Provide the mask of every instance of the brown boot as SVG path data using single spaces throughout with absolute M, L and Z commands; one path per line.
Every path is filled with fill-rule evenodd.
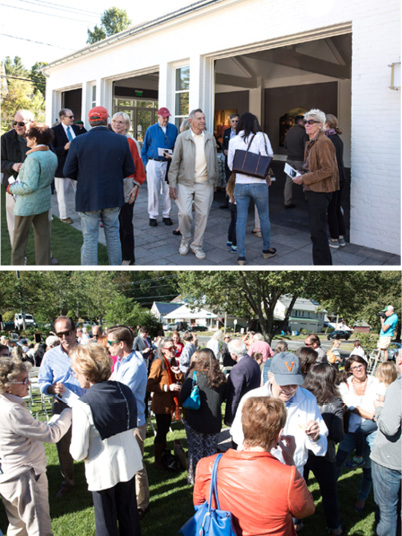
M 165 468 L 162 461 L 163 448 L 163 444 L 160 444 L 154 443 L 154 452 L 155 464 L 156 468 L 161 469 L 159 470 L 164 470 Z

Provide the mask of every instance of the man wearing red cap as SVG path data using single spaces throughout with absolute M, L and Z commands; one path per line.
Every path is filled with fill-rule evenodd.
M 81 225 L 84 241 L 81 250 L 81 265 L 97 265 L 98 243 L 100 222 L 103 222 L 109 261 L 110 265 L 122 265 L 122 253 L 119 232 L 119 216 L 120 210 L 124 203 L 124 194 L 123 179 L 133 174 L 135 168 L 129 145 L 126 137 L 115 133 L 107 128 L 109 114 L 104 107 L 98 106 L 89 111 L 88 117 L 91 127 L 90 131 L 75 138 L 71 143 L 63 171 L 65 176 L 77 180 L 76 203 L 76 209 L 81 219 Z
M 169 194 L 169 187 L 167 181 L 167 176 L 168 166 L 178 133 L 178 128 L 174 125 L 169 123 L 170 111 L 165 107 L 158 109 L 158 122 L 147 129 L 141 153 L 142 158 L 147 174 L 148 202 L 149 226 L 157 226 L 157 220 L 159 213 L 159 194 L 162 188 L 163 199 L 164 201 L 162 214 L 165 225 L 173 225 L 170 218 L 171 202 Z

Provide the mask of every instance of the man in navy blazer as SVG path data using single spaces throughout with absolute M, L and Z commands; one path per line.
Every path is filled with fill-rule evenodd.
M 135 169 L 128 142 L 126 137 L 115 133 L 107 128 L 109 114 L 104 107 L 99 106 L 90 110 L 88 117 L 91 127 L 90 131 L 78 137 L 71 143 L 64 169 L 64 175 L 77 180 L 76 203 L 76 209 L 81 219 L 81 226 L 84 240 L 81 250 L 81 265 L 97 265 L 98 260 L 97 256 L 100 221 L 103 223 L 109 261 L 110 265 L 122 265 L 122 253 L 119 232 L 119 214 L 124 202 L 123 179 L 134 173 Z
M 260 386 L 261 382 L 261 373 L 260 368 L 256 361 L 247 354 L 247 346 L 242 340 L 231 340 L 228 345 L 228 349 L 232 359 L 236 361 L 236 366 L 235 364 L 230 372 L 227 387 L 227 398 L 225 416 L 224 422 L 229 426 L 233 423 L 237 408 L 242 397 L 247 392 Z
M 66 197 L 70 186 L 76 191 L 76 183 L 63 175 L 63 169 L 70 146 L 71 141 L 79 135 L 84 133 L 78 126 L 74 124 L 74 114 L 70 109 L 62 108 L 59 113 L 60 123 L 52 128 L 54 135 L 54 139 L 51 145 L 51 149 L 56 155 L 58 159 L 58 165 L 55 174 L 54 180 L 56 192 L 59 211 L 59 216 L 61 221 L 68 224 L 72 224 L 73 220 L 68 214 L 68 210 L 66 201 Z
M 231 176 L 231 171 L 228 167 L 227 162 L 228 150 L 230 141 L 236 134 L 237 125 L 240 117 L 238 113 L 233 113 L 230 117 L 230 122 L 231 126 L 224 130 L 223 138 L 222 143 L 223 151 L 225 158 L 225 168 L 226 184 Z M 220 206 L 220 208 L 228 208 L 228 199 L 227 197 L 224 205 Z

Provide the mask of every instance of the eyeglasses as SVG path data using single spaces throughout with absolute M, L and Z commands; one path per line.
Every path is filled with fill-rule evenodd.
M 27 122 L 19 121 L 15 121 L 11 124 L 14 126 L 18 126 L 17 125 L 21 127 L 26 126 L 26 123 L 27 125 L 28 121 Z
M 240 121 L 237 119 L 232 119 L 231 122 L 233 123 L 237 123 Z
M 19 384 L 28 385 L 30 382 L 30 380 L 28 376 L 25 380 L 21 381 L 14 381 L 11 383 L 15 384 Z
M 310 347 L 308 346 L 313 346 L 314 343 L 309 342 L 305 342 L 305 346 Z
M 165 350 L 170 351 L 174 351 L 175 349 L 175 348 L 173 345 L 172 347 L 168 347 L 162 348 Z
M 303 121 L 304 125 L 308 124 L 309 125 L 317 124 L 321 122 L 315 120 L 309 119 L 311 120 L 305 120 Z
M 362 365 L 357 365 L 359 366 L 351 367 L 350 370 L 352 371 L 359 370 L 365 367 Z
M 115 344 L 117 344 L 121 341 L 109 341 L 108 339 L 107 344 L 111 346 Z
M 70 115 L 72 116 L 65 116 L 63 117 L 70 118 L 74 118 L 74 115 Z
M 55 335 L 61 339 L 64 335 L 66 337 L 70 336 L 70 334 L 74 331 L 72 330 L 69 330 L 67 331 L 55 333 L 57 334 Z

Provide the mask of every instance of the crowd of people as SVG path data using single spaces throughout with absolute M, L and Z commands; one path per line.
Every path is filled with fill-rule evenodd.
M 235 156 L 240 150 L 273 158 L 274 154 L 268 135 L 263 132 L 256 116 L 250 113 L 231 114 L 231 125 L 224 133 L 222 146 L 206 129 L 205 115 L 201 109 L 192 110 L 179 129 L 168 121 L 171 114 L 165 106 L 158 109 L 158 122 L 147 129 L 142 146 L 129 134 L 131 126 L 130 118 L 125 112 L 117 112 L 111 118 L 105 107 L 97 106 L 88 112 L 89 131 L 75 124 L 73 111 L 66 108 L 60 110 L 58 123 L 52 127 L 35 121 L 32 113 L 27 110 L 17 110 L 12 129 L 1 136 L 1 168 L 6 195 L 7 226 L 12 248 L 11 265 L 23 265 L 26 261 L 26 249 L 30 228 L 34 230 L 36 265 L 58 264 L 51 251 L 51 196 L 53 187 L 56 192 L 60 221 L 68 225 L 75 221 L 68 212 L 67 195 L 71 188 L 75 194 L 75 209 L 80 218 L 83 241 L 81 249 L 81 265 L 96 265 L 98 261 L 98 242 L 100 225 L 104 228 L 109 265 L 131 265 L 135 263 L 134 206 L 140 186 L 147 183 L 149 226 L 156 227 L 158 223 L 160 196 L 163 200 L 162 223 L 171 227 L 171 199 L 175 200 L 178 210 L 178 226 L 173 233 L 182 237 L 177 253 L 185 256 L 191 251 L 199 261 L 206 258 L 203 243 L 209 215 L 218 182 L 219 172 L 217 145 L 223 150 L 228 200 L 221 208 L 230 207 L 227 247 L 238 256 L 237 264 L 246 265 L 246 227 L 250 202 L 255 206 L 254 236 L 262 238 L 262 258 L 273 258 L 277 252 L 271 244 L 271 232 L 269 212 L 269 189 L 272 171 L 261 177 L 234 168 Z M 294 127 L 287 132 L 285 144 L 293 176 L 287 176 L 284 191 L 284 208 L 293 208 L 292 195 L 293 184 L 302 185 L 308 212 L 313 252 L 313 263 L 317 265 L 332 265 L 330 249 L 345 246 L 345 227 L 341 195 L 345 180 L 341 134 L 336 117 L 313 108 L 303 116 L 296 116 Z
M 249 332 L 241 339 L 217 331 L 203 348 L 199 346 L 196 333 L 189 332 L 167 336 L 161 333 L 152 341 L 145 326 L 134 329 L 127 326 L 114 326 L 105 330 L 95 325 L 89 335 L 70 318 L 61 316 L 54 321 L 53 333 L 46 341 L 47 347 L 39 362 L 29 354 L 29 342 L 21 338 L 13 349 L 4 336 L 0 345 L 0 456 L 1 460 L 0 493 L 8 516 L 10 533 L 33 534 L 52 534 L 48 502 L 45 453 L 42 442 L 56 443 L 63 480 L 56 496 L 61 499 L 75 490 L 74 461 L 84 460 L 86 479 L 93 498 L 97 534 L 115 534 L 140 535 L 140 521 L 150 509 L 150 496 L 146 465 L 143 460 L 148 417 L 155 420 L 154 466 L 164 476 L 170 467 L 171 450 L 168 444 L 168 434 L 172 421 L 184 422 L 187 440 L 187 481 L 194 486 L 194 505 L 208 501 L 213 463 L 222 445 L 217 443 L 223 420 L 230 428 L 231 446 L 223 455 L 218 468 L 218 491 L 221 508 L 231 512 L 236 533 L 246 535 L 266 534 L 289 535 L 302 530 L 305 518 L 315 513 L 314 500 L 307 487 L 310 471 L 314 474 L 320 488 L 328 534 L 342 535 L 341 517 L 347 515 L 337 494 L 337 481 L 344 467 L 362 468 L 362 480 L 354 508 L 363 511 L 373 483 L 378 536 L 393 535 L 400 529 L 401 439 L 402 399 L 402 351 L 397 355 L 396 363 L 386 360 L 379 365 L 375 376 L 367 373 L 367 357 L 356 354 L 331 363 L 333 349 L 325 353 L 318 335 L 310 333 L 296 353 L 290 352 L 285 341 L 279 341 L 273 349 L 260 333 Z M 38 386 L 42 394 L 53 398 L 52 419 L 47 423 L 36 420 L 27 409 L 24 399 L 30 393 L 32 360 L 39 365 Z M 182 409 L 197 385 L 200 402 L 197 409 Z

